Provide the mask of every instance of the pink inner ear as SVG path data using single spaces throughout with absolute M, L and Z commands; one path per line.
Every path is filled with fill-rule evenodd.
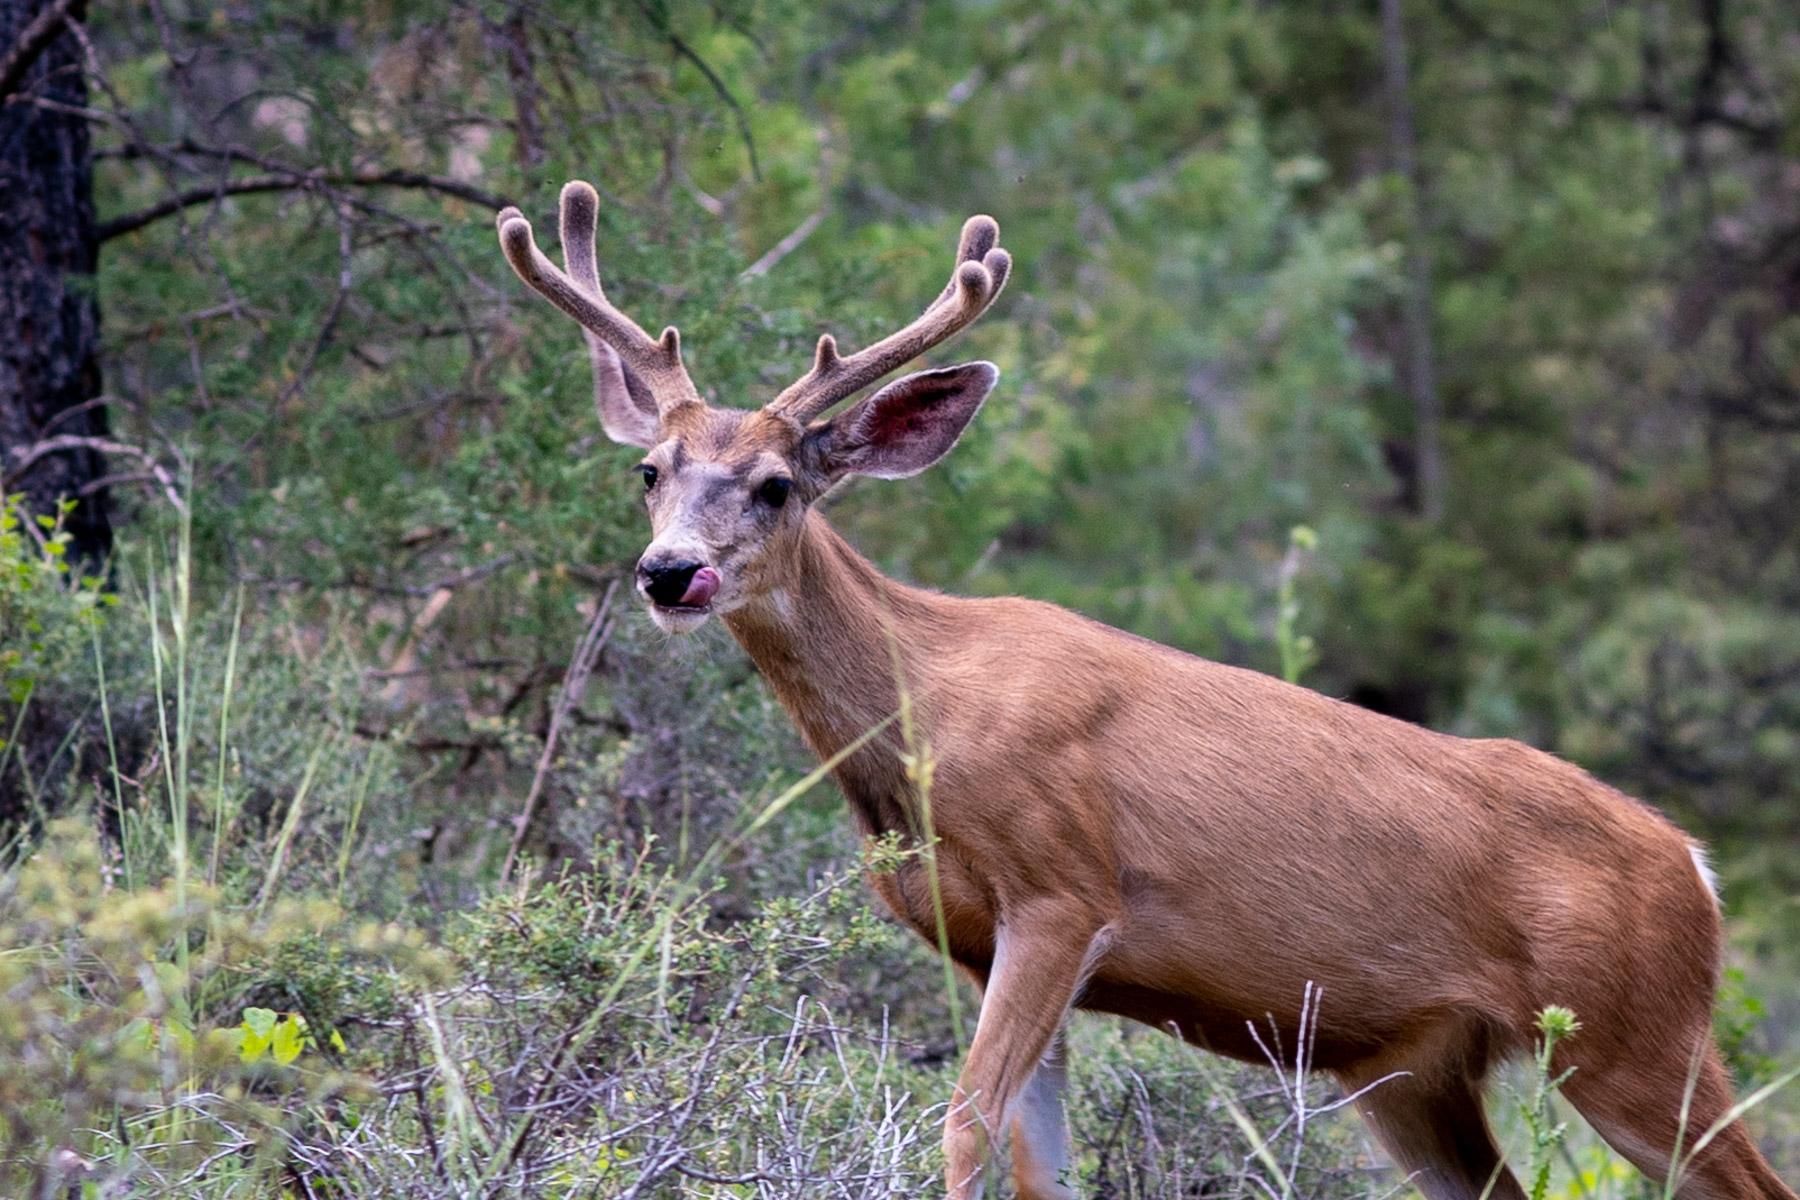
M 840 470 L 883 478 L 903 478 L 920 472 L 946 454 L 977 411 L 997 378 L 997 369 L 986 363 L 973 363 L 914 374 L 893 382 L 833 421 L 842 437 L 835 466 Z
M 938 389 L 922 389 L 917 392 L 893 397 L 874 407 L 864 431 L 866 441 L 877 444 L 921 433 L 932 423 L 931 408 L 943 395 Z

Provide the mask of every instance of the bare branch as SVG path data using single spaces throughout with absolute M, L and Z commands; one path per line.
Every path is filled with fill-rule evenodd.
M 21 33 L 0 64 L 0 100 L 10 96 L 31 66 L 56 35 L 74 4 L 74 0 L 57 0 L 41 12 Z
M 554 757 L 561 729 L 568 715 L 581 700 L 590 677 L 612 628 L 611 611 L 618 584 L 615 579 L 608 587 L 574 652 L 557 697 L 541 754 L 524 804 L 518 816 L 500 877 L 502 886 L 510 879 L 515 862 L 542 794 L 543 786 Z
M 43 439 L 16 452 L 12 464 L 0 478 L 0 491 L 4 491 L 25 474 L 35 463 L 48 455 L 78 450 L 88 450 L 111 455 L 123 455 L 140 461 L 159 486 L 165 497 L 178 512 L 186 513 L 186 508 L 173 479 L 157 459 L 141 447 L 106 438 L 74 435 L 60 435 Z
M 214 202 L 223 196 L 311 189 L 321 187 L 392 187 L 435 191 L 490 208 L 504 207 L 504 201 L 492 194 L 455 179 L 402 170 L 367 168 L 349 172 L 309 171 L 275 172 L 224 179 L 210 186 L 191 188 L 139 211 L 100 223 L 96 236 L 103 242 L 130 232 L 189 207 Z
M 752 278 L 765 274 L 806 241 L 827 216 L 828 209 L 821 208 L 808 216 L 792 231 L 740 273 L 740 280 Z

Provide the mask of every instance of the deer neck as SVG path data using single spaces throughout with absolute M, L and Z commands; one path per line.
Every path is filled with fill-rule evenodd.
M 872 728 L 892 719 L 900 703 L 895 664 L 916 699 L 922 681 L 915 677 L 929 638 L 931 616 L 943 599 L 887 578 L 814 512 L 807 513 L 786 587 L 767 593 L 725 616 L 724 622 L 767 680 L 815 753 L 826 760 Z M 869 825 L 890 828 L 895 817 L 898 735 L 891 727 L 865 751 L 849 757 L 836 774 Z

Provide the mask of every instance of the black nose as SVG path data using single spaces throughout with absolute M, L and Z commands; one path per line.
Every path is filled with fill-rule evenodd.
M 654 602 L 664 606 L 678 605 L 685 594 L 694 575 L 703 564 L 690 560 L 640 561 L 637 571 L 639 589 Z

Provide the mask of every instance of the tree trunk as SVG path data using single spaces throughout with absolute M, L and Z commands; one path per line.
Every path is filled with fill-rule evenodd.
M 1388 136 L 1391 167 L 1402 179 L 1405 190 L 1406 252 L 1407 284 L 1402 306 L 1404 354 L 1399 375 L 1414 405 L 1416 492 L 1420 511 L 1430 522 L 1443 515 L 1444 477 L 1440 432 L 1441 404 L 1436 383 L 1432 339 L 1431 260 L 1423 220 L 1402 0 L 1380 0 L 1384 84 L 1388 113 Z
M 72 111 L 88 104 L 81 47 L 63 17 L 78 21 L 86 9 L 82 0 L 0 0 L 0 475 L 6 493 L 24 492 L 31 510 L 49 515 L 64 498 L 78 502 L 65 521 L 71 533 L 71 554 L 90 566 L 99 564 L 112 548 L 105 487 L 97 485 L 106 472 L 102 454 L 80 447 L 48 454 L 14 478 L 6 468 L 37 442 L 49 436 L 102 437 L 108 432 L 105 408 L 91 402 L 100 395 L 99 315 L 94 283 L 97 259 L 89 134 L 86 120 Z

